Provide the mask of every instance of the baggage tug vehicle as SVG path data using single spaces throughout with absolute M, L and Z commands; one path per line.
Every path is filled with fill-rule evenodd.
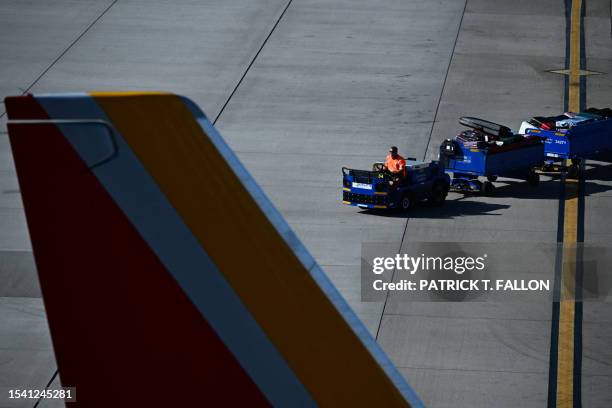
M 570 176 L 576 176 L 585 159 L 612 162 L 612 109 L 589 108 L 584 112 L 577 113 L 567 112 L 561 115 L 548 117 L 534 117 L 530 120 L 523 122 L 517 134 L 505 126 L 474 117 L 461 117 L 459 123 L 469 128 L 453 138 L 443 141 L 439 149 L 439 161 L 421 162 L 411 158 L 407 159 L 405 176 L 399 178 L 387 171 L 382 163 L 374 163 L 372 171 L 343 168 L 343 204 L 370 209 L 396 209 L 407 211 L 420 201 L 426 200 L 437 205 L 444 203 L 449 190 L 465 193 L 476 193 L 493 194 L 495 189 L 493 183 L 500 177 L 526 180 L 532 186 L 539 185 L 539 173 L 564 173 Z M 481 182 L 480 177 L 487 179 Z
M 440 205 L 444 203 L 450 187 L 450 178 L 445 172 L 444 167 L 439 161 L 423 162 L 410 158 L 406 160 L 406 169 L 405 176 L 399 178 L 385 169 L 383 163 L 375 163 L 371 171 L 342 168 L 343 178 L 343 204 L 370 209 L 395 209 L 403 211 L 407 211 L 414 207 L 418 202 L 426 200 L 435 205 Z

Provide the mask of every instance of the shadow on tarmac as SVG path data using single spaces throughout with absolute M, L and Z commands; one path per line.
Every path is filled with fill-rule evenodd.
M 469 197 L 458 195 L 456 199 L 449 199 L 443 206 L 432 206 L 425 203 L 421 203 L 416 207 L 405 213 L 395 210 L 363 210 L 358 214 L 369 215 L 374 215 L 395 218 L 441 218 L 439 219 L 453 218 L 459 216 L 499 215 L 501 214 L 494 211 L 510 208 L 510 205 L 504 204 L 488 203 L 480 201 L 471 201 Z
M 497 211 L 509 208 L 512 205 L 506 204 L 486 202 L 488 199 L 493 200 L 509 198 L 516 199 L 537 199 L 558 200 L 560 196 L 560 182 L 558 178 L 541 181 L 538 186 L 532 186 L 524 181 L 512 181 L 506 180 L 495 183 L 496 187 L 495 191 L 491 197 L 476 195 L 451 194 L 443 206 L 431 206 L 425 202 L 421 203 L 415 208 L 406 213 L 395 210 L 381 210 L 373 209 L 363 210 L 358 214 L 380 216 L 394 218 L 429 218 L 448 219 L 460 216 L 474 216 L 489 215 L 493 216 L 502 215 Z M 612 186 L 594 182 L 589 180 L 612 181 L 612 166 L 596 166 L 585 171 L 585 196 L 612 190 Z
M 556 179 L 541 181 L 538 186 L 531 186 L 527 183 L 522 181 L 504 181 L 496 184 L 497 187 L 492 197 L 495 198 L 534 199 L 551 199 L 549 200 L 559 199 L 560 195 L 560 181 Z M 585 196 L 597 193 L 605 192 L 611 190 L 612 186 L 591 181 L 591 176 L 585 173 L 586 180 L 585 183 Z
M 612 181 L 612 164 L 600 163 L 587 162 L 587 169 L 584 170 L 584 176 L 587 181 L 595 180 L 598 181 Z

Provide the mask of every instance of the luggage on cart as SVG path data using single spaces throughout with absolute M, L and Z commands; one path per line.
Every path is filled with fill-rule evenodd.
M 448 173 L 452 173 L 451 187 L 454 191 L 491 194 L 494 189 L 493 182 L 500 176 L 527 180 L 530 184 L 535 185 L 539 183 L 539 175 L 535 173 L 534 168 L 542 165 L 544 158 L 544 147 L 541 139 L 534 137 L 525 137 L 521 135 L 516 135 L 507 127 L 477 118 L 461 118 L 459 123 L 474 128 L 461 133 L 454 138 L 445 140 L 440 147 L 440 159 Z M 478 177 L 486 177 L 487 181 L 481 182 Z
M 485 147 L 487 142 L 487 136 L 483 132 L 476 130 L 465 130 L 457 135 L 454 139 L 461 143 L 466 147 Z
M 598 109 L 599 108 L 590 107 L 592 108 L 588 108 L 585 112 L 591 114 L 592 114 L 603 117 L 604 118 L 612 118 L 612 109 L 610 108 Z
M 581 115 L 576 115 L 560 120 L 555 123 L 557 129 L 568 129 L 580 124 L 583 124 L 595 120 L 595 118 Z M 567 115 L 569 114 L 564 114 Z
M 505 137 L 513 135 L 513 133 L 511 129 L 505 126 L 492 122 L 478 118 L 470 117 L 462 117 L 458 120 L 460 124 L 473 129 L 494 137 Z
M 528 123 L 534 127 L 524 129 L 526 135 L 540 137 L 544 142 L 545 165 L 541 168 L 545 171 L 560 169 L 574 173 L 582 160 L 588 159 L 608 162 L 612 162 L 612 110 L 608 108 L 603 109 L 589 108 L 585 112 L 575 113 L 566 113 L 562 115 L 549 117 L 535 117 Z M 564 164 L 560 165 L 556 163 L 569 159 L 572 165 L 568 168 Z
M 563 114 L 549 117 L 543 117 L 537 116 L 528 121 L 529 124 L 536 128 L 544 130 L 557 131 L 555 130 L 569 129 L 577 125 L 600 119 L 600 116 L 589 113 L 581 113 L 567 112 Z

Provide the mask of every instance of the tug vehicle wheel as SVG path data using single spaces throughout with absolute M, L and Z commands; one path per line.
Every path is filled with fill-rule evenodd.
M 414 204 L 414 197 L 410 194 L 405 194 L 401 199 L 399 205 L 399 209 L 403 212 L 407 212 L 413 208 Z
M 483 183 L 483 187 L 482 190 L 484 194 L 484 195 L 489 196 L 493 195 L 495 191 L 495 187 L 492 182 L 486 181 L 488 182 Z
M 428 201 L 432 204 L 437 206 L 442 205 L 445 201 L 448 193 L 449 187 L 443 182 L 436 182 L 432 188 L 431 196 Z

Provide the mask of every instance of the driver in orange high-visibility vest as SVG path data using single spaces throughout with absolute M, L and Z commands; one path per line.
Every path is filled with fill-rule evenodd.
M 391 147 L 385 161 L 385 166 L 394 176 L 401 177 L 405 175 L 406 162 L 404 158 L 398 154 L 398 148 L 395 146 L 391 146 Z

